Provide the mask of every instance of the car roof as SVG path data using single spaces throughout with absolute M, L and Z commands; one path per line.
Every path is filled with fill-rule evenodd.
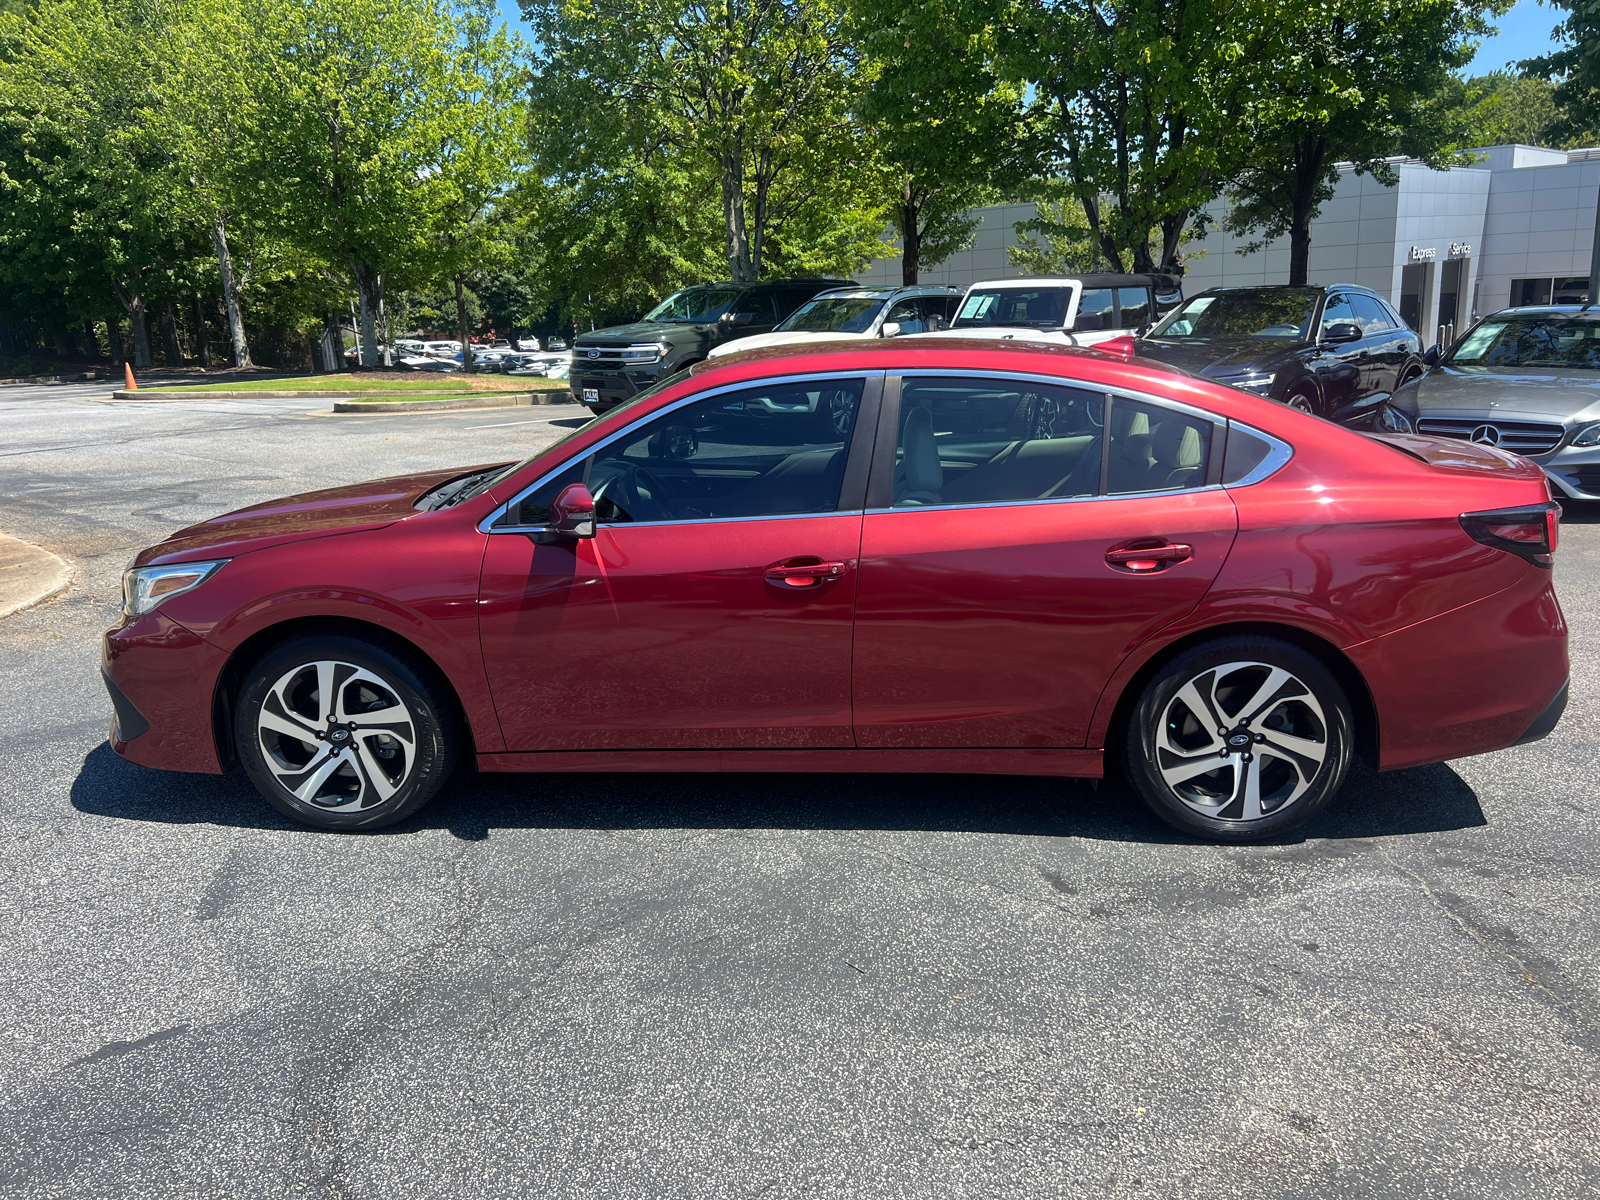
M 1511 314 L 1526 315 L 1542 315 L 1576 317 L 1589 321 L 1600 321 L 1600 309 L 1589 305 L 1532 305 L 1511 307 L 1494 312 L 1488 319 Z
M 1253 291 L 1300 291 L 1317 293 L 1342 292 L 1356 292 L 1382 299 L 1386 299 L 1383 294 L 1367 286 L 1344 282 L 1336 282 L 1327 284 L 1312 284 L 1298 285 L 1280 284 L 1238 285 L 1209 287 L 1192 295 L 1190 299 L 1200 296 L 1234 292 Z
M 887 298 L 914 295 L 961 295 L 957 289 L 931 285 L 915 285 L 896 287 L 862 285 L 858 286 L 832 288 L 817 295 L 814 299 L 835 296 Z
M 1160 288 L 1176 288 L 1180 282 L 1177 276 L 1155 273 L 1136 274 L 1095 272 L 1078 274 L 1046 276 L 1025 276 L 979 281 L 971 284 L 969 290 L 980 288 L 1015 288 L 1037 286 L 1059 286 L 1074 283 L 1089 287 L 1144 286 Z

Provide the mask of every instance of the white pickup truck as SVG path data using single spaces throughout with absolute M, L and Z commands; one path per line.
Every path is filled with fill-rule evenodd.
M 936 336 L 1013 339 L 1086 347 L 1120 336 L 1135 335 L 1183 300 L 1180 282 L 1174 275 L 1105 273 L 1055 277 L 1029 277 L 982 281 L 970 286 L 958 307 L 950 329 Z

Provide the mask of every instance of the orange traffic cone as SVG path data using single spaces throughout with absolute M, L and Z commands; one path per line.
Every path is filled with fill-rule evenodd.
M 138 386 L 131 368 L 131 363 L 125 362 L 125 386 L 128 391 L 137 390 Z

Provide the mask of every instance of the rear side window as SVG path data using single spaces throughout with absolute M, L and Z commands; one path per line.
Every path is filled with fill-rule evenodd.
M 1149 292 L 1143 288 L 1125 288 L 1118 289 L 1118 301 L 1120 308 L 1120 326 L 1124 328 L 1136 328 L 1147 324 L 1151 319 L 1151 310 Z
M 1394 327 L 1382 305 L 1373 297 L 1357 294 L 1350 297 L 1350 303 L 1355 313 L 1356 323 L 1360 325 L 1365 334 L 1373 334 Z
M 1238 425 L 1230 425 L 1224 459 L 1221 483 L 1225 485 L 1238 483 L 1258 468 L 1266 459 L 1273 447 L 1269 441 Z
M 1112 403 L 1110 452 L 1107 470 L 1107 492 L 1114 495 L 1187 489 L 1203 485 L 1214 423 L 1196 417 L 1118 397 Z
M 1074 331 L 1098 331 L 1116 328 L 1114 311 L 1113 288 L 1084 289 L 1080 297 L 1078 313 L 1073 326 Z
M 1096 495 L 1099 489 L 1104 395 L 1099 392 L 1020 381 L 950 378 L 907 378 L 902 380 L 899 431 L 892 504 L 896 507 L 1006 502 Z

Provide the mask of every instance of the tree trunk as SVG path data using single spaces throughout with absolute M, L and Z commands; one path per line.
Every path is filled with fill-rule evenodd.
M 463 281 L 459 274 L 454 281 L 458 323 L 458 335 L 462 345 L 462 368 L 464 372 L 473 373 L 474 369 L 471 345 L 468 334 L 467 315 Z
M 903 185 L 899 213 L 899 220 L 902 242 L 902 286 L 916 286 L 919 277 L 922 239 L 920 206 L 908 183 Z
M 75 356 L 74 338 L 69 327 L 63 323 L 55 326 L 53 337 L 56 357 L 67 358 Z
M 203 304 L 199 295 L 195 294 L 191 297 L 192 317 L 194 322 L 197 360 L 202 370 L 210 370 L 213 365 Z
M 168 300 L 163 302 L 160 311 L 160 324 L 166 365 L 170 368 L 180 368 L 183 364 L 183 357 L 178 338 L 175 313 L 172 303 Z
M 379 283 L 376 273 L 364 263 L 352 262 L 352 274 L 356 282 L 359 302 L 359 321 L 360 361 L 362 366 L 375 367 L 382 365 L 377 348 L 376 325 L 376 315 Z
M 83 330 L 85 341 L 85 350 L 90 360 L 98 359 L 98 339 L 93 321 L 86 319 L 83 323 Z
M 758 279 L 758 264 L 752 263 L 746 220 L 742 172 L 732 165 L 725 165 L 722 174 L 722 185 L 725 217 L 727 258 L 731 280 L 736 283 L 753 283 Z
M 335 314 L 331 310 L 324 318 L 323 328 L 320 337 L 321 357 L 324 371 L 328 373 L 338 373 L 344 370 L 342 327 Z
M 12 354 L 17 353 L 15 339 L 11 327 L 4 319 L 0 317 L 0 354 Z
M 130 317 L 130 329 L 134 350 L 133 366 L 143 369 L 153 366 L 153 359 L 147 315 L 143 296 L 138 293 L 130 294 L 125 303 Z
M 1311 242 L 1311 223 L 1317 209 L 1316 193 L 1323 171 L 1323 161 L 1326 155 L 1325 142 L 1319 137 L 1310 134 L 1296 143 L 1293 166 L 1294 182 L 1290 228 L 1290 250 L 1289 285 L 1305 287 L 1308 277 L 1309 253 Z
M 224 304 L 232 348 L 233 366 L 246 367 L 252 365 L 248 343 L 243 324 L 238 283 L 227 242 L 225 225 L 221 213 L 213 213 L 211 232 L 218 263 Z
M 108 316 L 105 321 L 107 330 L 109 348 L 112 365 L 122 365 L 126 360 L 125 350 L 119 319 L 114 316 Z

